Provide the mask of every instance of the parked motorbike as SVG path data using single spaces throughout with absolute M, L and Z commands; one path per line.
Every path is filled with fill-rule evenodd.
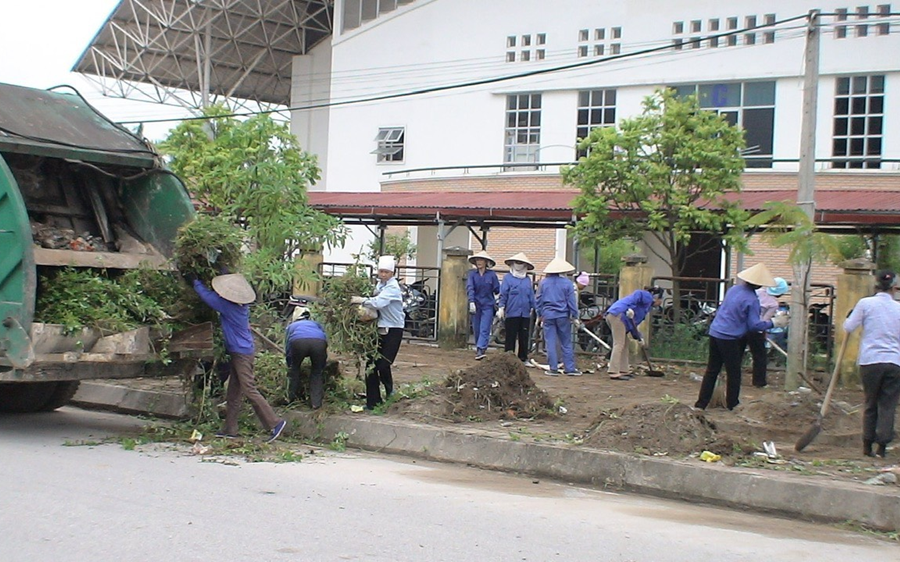
M 405 321 L 404 330 L 414 337 L 429 338 L 435 336 L 436 314 L 436 295 L 432 292 L 424 279 L 410 284 L 401 283 L 401 291 Z

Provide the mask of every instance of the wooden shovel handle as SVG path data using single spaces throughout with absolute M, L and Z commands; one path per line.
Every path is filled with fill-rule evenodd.
M 835 364 L 820 411 L 820 416 L 824 417 L 827 413 L 830 402 L 840 371 L 840 366 L 850 337 L 850 333 L 845 333 L 839 351 L 835 360 Z

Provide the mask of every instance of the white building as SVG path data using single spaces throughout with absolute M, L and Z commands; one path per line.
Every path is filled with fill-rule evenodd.
M 891 4 L 824 6 L 801 0 L 713 1 L 475 0 L 335 0 L 333 37 L 294 59 L 291 101 L 292 111 L 292 128 L 303 146 L 319 155 L 324 177 L 316 189 L 359 192 L 421 190 L 559 189 L 557 166 L 509 169 L 503 163 L 558 163 L 575 161 L 575 141 L 594 126 L 610 125 L 641 110 L 641 100 L 662 85 L 699 93 L 703 104 L 745 127 L 750 155 L 744 189 L 796 188 L 800 141 L 804 56 L 809 10 L 822 10 L 816 145 L 817 189 L 858 188 L 900 190 L 900 18 Z M 414 228 L 420 248 L 419 265 L 435 265 L 434 228 Z M 546 252 L 535 260 L 543 262 L 565 250 L 565 234 L 544 236 Z M 476 246 L 465 229 L 457 229 L 445 243 Z M 497 232 L 489 249 L 513 250 L 504 235 Z M 349 246 L 328 259 L 344 262 L 356 248 Z M 361 240 L 372 236 L 361 229 Z

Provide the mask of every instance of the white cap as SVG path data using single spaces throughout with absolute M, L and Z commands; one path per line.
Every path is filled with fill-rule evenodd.
M 379 270 L 395 271 L 395 258 L 390 255 L 385 255 L 380 257 L 378 261 L 377 268 Z

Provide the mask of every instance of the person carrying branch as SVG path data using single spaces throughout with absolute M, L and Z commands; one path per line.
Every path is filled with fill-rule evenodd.
M 401 289 L 395 276 L 396 262 L 393 256 L 386 255 L 379 258 L 377 266 L 378 281 L 374 291 L 374 296 L 367 298 L 356 296 L 351 297 L 351 304 L 360 305 L 377 310 L 378 346 L 375 356 L 369 358 L 366 374 L 366 409 L 371 410 L 383 402 L 381 395 L 381 384 L 385 390 L 385 397 L 390 397 L 393 391 L 392 365 L 399 351 L 405 323 Z
M 646 287 L 618 300 L 611 305 L 606 313 L 605 319 L 611 331 L 613 342 L 611 355 L 608 366 L 608 375 L 611 380 L 629 380 L 634 377 L 630 374 L 629 355 L 626 346 L 627 341 L 626 332 L 630 333 L 632 337 L 641 346 L 646 345 L 643 336 L 637 327 L 644 319 L 652 307 L 660 305 L 663 294 L 663 289 L 656 287 Z
M 886 456 L 887 445 L 893 440 L 896 408 L 900 397 L 900 304 L 894 298 L 897 282 L 896 273 L 890 270 L 876 271 L 876 286 L 877 292 L 874 296 L 862 298 L 853 309 L 843 325 L 846 337 L 861 327 L 862 331 L 857 362 L 865 397 L 865 407 L 863 413 L 863 455 L 871 457 L 876 455 L 882 458 Z M 873 443 L 877 447 L 873 454 Z
M 276 440 L 283 432 L 287 424 L 286 420 L 279 418 L 273 409 L 257 389 L 254 375 L 255 347 L 249 319 L 249 306 L 256 298 L 256 294 L 246 279 L 241 274 L 226 274 L 212 278 L 212 291 L 197 279 L 192 279 L 192 285 L 202 301 L 218 313 L 225 342 L 225 348 L 231 357 L 226 397 L 226 418 L 224 428 L 216 436 L 233 438 L 238 436 L 238 421 L 242 396 L 246 396 L 259 420 L 270 433 L 267 443 Z
M 744 348 L 744 338 L 748 332 L 763 331 L 776 327 L 785 327 L 789 321 L 788 315 L 780 315 L 765 321 L 760 319 L 760 304 L 756 292 L 761 286 L 770 287 L 777 285 L 775 280 L 764 263 L 759 263 L 738 273 L 736 278 L 740 281 L 728 290 L 709 329 L 709 354 L 707 367 L 702 381 L 698 398 L 695 404 L 696 408 L 705 409 L 711 401 L 719 374 L 724 364 L 727 378 L 726 393 L 726 407 L 731 411 L 738 405 L 741 386 L 741 364 Z
M 528 364 L 529 336 L 532 312 L 536 307 L 536 300 L 532 280 L 528 275 L 528 271 L 533 270 L 534 266 L 524 253 L 519 253 L 504 261 L 510 269 L 509 273 L 505 275 L 500 286 L 499 306 L 496 315 L 499 320 L 504 321 L 505 335 L 505 352 L 515 351 L 518 342 L 518 357 L 523 363 Z

